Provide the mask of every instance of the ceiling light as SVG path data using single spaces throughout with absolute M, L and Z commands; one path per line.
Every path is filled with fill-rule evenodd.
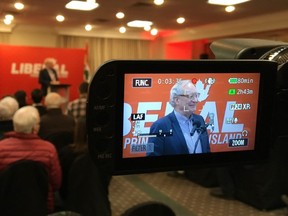
M 150 34 L 154 36 L 158 34 L 158 30 L 155 28 L 153 28 L 150 32 Z
M 229 6 L 232 5 L 234 5 L 250 1 L 251 0 L 208 0 L 209 5 L 210 4 L 223 5 Z
M 68 9 L 78 10 L 89 11 L 94 9 L 98 7 L 100 5 L 94 0 L 81 1 L 75 0 L 73 0 L 71 1 L 64 6 Z
M 17 10 L 21 10 L 24 9 L 24 4 L 20 2 L 16 2 L 14 5 L 14 6 Z
M 130 27 L 134 27 L 143 28 L 146 26 L 151 26 L 153 23 L 150 21 L 134 20 L 135 21 L 131 21 L 126 24 Z
M 154 4 L 157 5 L 162 5 L 164 2 L 164 0 L 154 0 Z
M 117 18 L 120 19 L 124 18 L 125 14 L 122 12 L 118 12 L 116 15 Z
M 10 14 L 6 14 L 8 15 L 5 15 L 5 19 L 12 21 L 14 18 L 14 16 Z
M 126 32 L 126 28 L 124 27 L 120 27 L 119 30 L 120 33 L 125 33 Z
M 5 19 L 3 20 L 4 24 L 9 25 L 13 22 L 11 21 L 13 20 Z
M 148 25 L 144 27 L 145 32 L 146 31 L 150 31 L 151 30 L 151 26 L 149 25 Z
M 65 19 L 66 18 L 62 15 L 58 15 L 57 14 L 56 19 L 58 22 L 63 22 Z
M 92 29 L 92 25 L 88 24 L 86 25 L 85 26 L 85 30 L 87 31 L 91 31 Z
M 229 12 L 233 12 L 235 10 L 235 6 L 227 6 L 226 8 L 225 6 L 225 11 L 229 13 Z
M 176 20 L 178 24 L 183 24 L 185 22 L 185 18 L 181 17 L 178 17 L 180 18 L 176 18 L 178 19 Z

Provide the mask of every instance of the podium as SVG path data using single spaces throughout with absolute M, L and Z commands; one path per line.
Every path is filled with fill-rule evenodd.
M 50 84 L 48 91 L 49 92 L 55 92 L 59 94 L 65 99 L 67 99 L 64 101 L 68 102 L 70 98 L 70 86 L 72 85 L 68 84 Z
M 50 84 L 49 88 L 48 89 L 48 93 L 51 92 L 55 92 L 62 96 L 63 100 L 64 100 L 63 103 L 63 107 L 62 107 L 64 112 L 66 111 L 68 103 L 70 99 L 70 86 L 72 85 L 68 84 Z

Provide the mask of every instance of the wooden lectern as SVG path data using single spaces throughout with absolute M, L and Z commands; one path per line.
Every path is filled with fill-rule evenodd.
M 55 92 L 59 94 L 65 99 L 67 103 L 70 99 L 70 89 L 69 89 L 71 85 L 69 84 L 50 84 L 48 92 Z

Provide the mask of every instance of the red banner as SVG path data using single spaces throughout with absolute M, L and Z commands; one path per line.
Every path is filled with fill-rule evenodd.
M 38 81 L 38 76 L 39 72 L 43 67 L 43 63 L 46 58 L 53 58 L 57 60 L 55 68 L 58 74 L 59 80 L 61 84 L 67 84 L 71 85 L 70 90 L 70 101 L 78 97 L 78 86 L 83 80 L 85 49 L 50 48 L 44 47 L 14 46 L 8 45 L 0 45 L 0 72 L 1 76 L 0 81 L 0 98 L 6 95 L 13 95 L 18 90 L 23 90 L 27 92 L 28 102 L 31 102 L 30 97 L 30 92 L 35 88 L 39 88 L 41 87 Z

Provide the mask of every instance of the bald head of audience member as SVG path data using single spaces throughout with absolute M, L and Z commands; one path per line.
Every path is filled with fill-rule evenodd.
M 48 108 L 46 109 L 60 108 L 63 103 L 64 102 L 62 97 L 58 93 L 52 92 L 50 94 L 49 92 L 45 98 L 45 106 Z
M 32 134 L 37 134 L 39 130 L 40 120 L 39 112 L 38 111 L 35 107 L 31 106 L 25 106 L 17 110 L 13 117 L 13 121 L 14 131 L 18 133 L 22 133 L 29 134 L 34 133 Z
M 12 119 L 12 118 L 15 113 L 19 108 L 19 105 L 16 99 L 10 96 L 8 96 L 4 97 L 4 98 L 0 100 L 1 108 L 4 115 L 5 113 L 5 119 L 2 120 L 7 120 Z

